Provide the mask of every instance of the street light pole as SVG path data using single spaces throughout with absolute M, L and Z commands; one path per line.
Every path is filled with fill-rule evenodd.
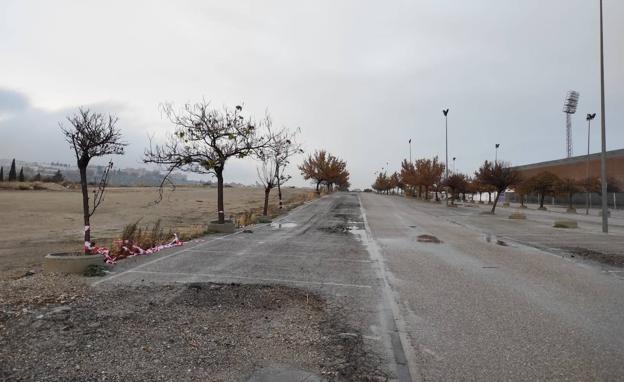
M 606 122 L 605 109 L 604 71 L 604 58 L 603 35 L 603 1 L 600 0 L 600 66 L 601 88 L 601 166 L 602 210 L 602 230 L 604 233 L 608 233 L 608 210 L 607 199 L 606 158 L 606 130 L 605 126 Z
M 412 139 L 410 137 L 409 142 L 409 153 L 410 163 L 412 163 L 412 154 L 411 143 Z
M 495 160 L 494 164 L 498 163 L 497 162 L 497 152 L 500 145 L 501 144 L 496 143 L 495 146 Z
M 453 168 L 452 173 L 455 174 L 455 163 L 456 157 L 454 157 L 452 158 L 453 162 Z
M 595 119 L 596 114 L 594 112 L 593 114 L 587 113 L 586 119 L 588 122 L 588 134 L 587 147 L 586 170 L 586 186 L 585 184 L 586 190 L 586 215 L 590 214 L 589 213 L 590 193 L 589 187 L 590 187 L 589 181 L 590 177 L 590 165 L 589 161 L 590 157 L 590 136 L 591 120 Z
M 448 109 L 443 109 L 443 113 L 445 118 L 445 148 L 446 146 L 445 153 L 446 151 L 445 160 L 445 179 L 448 179 L 448 119 L 447 114 L 448 116 L 449 109 L 447 108 Z
M 449 108 L 445 109 L 443 109 L 443 113 L 445 118 L 445 144 L 446 148 L 445 163 L 445 181 L 448 180 L 448 117 L 447 117 L 449 110 Z M 445 191 L 446 200 L 446 204 L 448 207 L 448 192 Z

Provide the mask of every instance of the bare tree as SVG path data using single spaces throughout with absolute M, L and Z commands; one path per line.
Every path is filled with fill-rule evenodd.
M 269 118 L 267 118 L 267 127 L 269 131 L 270 140 L 266 147 L 262 149 L 259 156 L 262 161 L 264 166 L 266 160 L 271 159 L 275 167 L 274 173 L 275 177 L 275 184 L 278 190 L 279 209 L 283 209 L 283 203 L 281 187 L 286 182 L 291 179 L 290 175 L 285 174 L 286 167 L 289 165 L 292 157 L 297 154 L 303 153 L 301 145 L 295 140 L 300 131 L 299 127 L 293 131 L 286 128 L 282 128 L 276 131 L 271 131 L 271 123 Z
M 122 155 L 126 144 L 121 142 L 121 135 L 116 126 L 118 118 L 111 115 L 105 116 L 99 113 L 92 112 L 88 109 L 80 108 L 77 114 L 66 118 L 72 126 L 65 128 L 62 123 L 58 124 L 75 154 L 79 171 L 83 203 L 84 235 L 85 246 L 84 250 L 86 254 L 90 253 L 91 246 L 90 219 L 103 200 L 110 170 L 113 165 L 111 161 L 105 169 L 93 196 L 93 203 L 90 207 L 87 177 L 87 168 L 91 159 L 113 154 Z
M 214 175 L 217 179 L 217 188 L 218 192 L 217 201 L 218 223 L 223 224 L 225 220 L 224 201 L 224 181 L 223 174 L 226 162 L 231 158 L 245 158 L 266 145 L 270 138 L 259 133 L 259 129 L 264 123 L 257 124 L 249 118 L 244 118 L 242 114 L 242 106 L 237 106 L 233 109 L 225 108 L 221 110 L 211 108 L 209 103 L 203 101 L 192 104 L 185 104 L 183 108 L 178 110 L 171 104 L 162 105 L 163 112 L 175 127 L 174 132 L 163 145 L 151 145 L 145 152 L 143 162 L 165 166 L 167 172 L 160 186 L 164 185 L 171 173 L 178 169 L 197 173 Z
M 268 215 L 268 209 L 270 192 L 277 184 L 277 175 L 276 177 L 277 168 L 274 157 L 260 157 L 261 161 L 261 165 L 257 167 L 258 178 L 263 186 L 264 188 L 264 200 L 263 215 L 266 216 Z

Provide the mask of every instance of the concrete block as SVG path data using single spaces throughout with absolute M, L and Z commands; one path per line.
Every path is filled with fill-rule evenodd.
M 43 266 L 44 272 L 68 274 L 81 274 L 91 265 L 105 265 L 104 258 L 100 254 L 91 255 L 87 255 L 80 253 L 51 253 L 44 257 Z
M 260 215 L 262 216 L 258 216 L 256 220 L 257 223 L 271 223 L 272 221 L 271 217 L 270 216 L 266 216 Z
M 207 231 L 211 232 L 222 233 L 231 233 L 235 232 L 236 228 L 234 223 L 230 220 L 226 220 L 225 222 L 221 224 L 216 221 L 212 221 L 207 227 Z
M 560 220 L 556 220 L 553 225 L 553 227 L 558 228 L 578 228 L 578 225 L 577 221 L 569 219 L 562 219 Z
M 516 211 L 509 215 L 509 219 L 514 219 L 521 220 L 526 219 L 526 215 L 525 214 L 518 211 Z

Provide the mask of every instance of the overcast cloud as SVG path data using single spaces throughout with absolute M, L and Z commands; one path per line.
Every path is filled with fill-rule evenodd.
M 0 157 L 45 161 L 72 160 L 57 123 L 80 105 L 120 115 L 119 125 L 128 144 L 128 155 L 115 161 L 124 166 L 138 166 L 149 135 L 162 138 L 171 126 L 161 119 L 157 104 L 166 101 L 181 103 L 205 98 L 217 106 L 244 103 L 249 112 L 260 117 L 268 108 L 276 125 L 302 128 L 301 140 L 307 152 L 323 147 L 347 160 L 355 188 L 370 185 L 374 173 L 388 162 L 393 170 L 409 154 L 408 139 L 412 138 L 413 157 L 444 155 L 444 127 L 441 109 L 449 106 L 449 157 L 457 157 L 457 171 L 471 172 L 484 160 L 494 157 L 494 143 L 501 143 L 499 158 L 518 164 L 561 158 L 565 153 L 565 119 L 561 109 L 567 89 L 580 91 L 579 111 L 574 117 L 574 154 L 585 152 L 586 134 L 585 113 L 598 112 L 592 135 L 592 151 L 599 150 L 599 116 L 598 0 L 537 0 L 405 1 L 383 2 L 361 1 L 48 1 L 0 1 Z M 607 128 L 608 149 L 624 147 L 624 1 L 605 0 Z M 226 169 L 227 181 L 255 182 L 254 162 L 236 162 Z

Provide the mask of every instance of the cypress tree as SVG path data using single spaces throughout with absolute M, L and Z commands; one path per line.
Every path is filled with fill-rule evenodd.
M 23 167 L 21 167 L 19 174 L 18 180 L 20 181 L 18 182 L 24 182 L 25 180 L 24 174 L 23 171 Z
M 17 175 L 15 167 L 15 159 L 13 159 L 11 165 L 8 177 L 8 181 L 16 181 L 17 177 Z
M 3 182 L 4 180 L 3 167 L 0 166 L 0 182 Z
M 60 170 L 56 170 L 58 171 L 51 177 L 51 181 L 55 183 L 59 183 L 64 181 L 64 177 L 61 172 Z

